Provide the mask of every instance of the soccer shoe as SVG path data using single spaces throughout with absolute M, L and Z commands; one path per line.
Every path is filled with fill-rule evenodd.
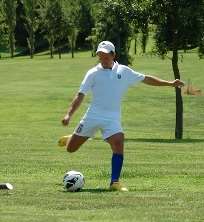
M 110 191 L 119 191 L 126 192 L 129 190 L 127 188 L 123 186 L 120 182 L 114 182 L 110 185 L 110 189 L 109 187 Z
M 66 146 L 67 142 L 70 138 L 72 135 L 65 135 L 67 136 L 62 136 L 58 141 L 58 146 Z

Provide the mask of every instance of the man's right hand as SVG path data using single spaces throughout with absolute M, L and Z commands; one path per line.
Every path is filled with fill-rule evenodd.
M 65 115 L 62 121 L 62 124 L 65 126 L 67 126 L 69 123 L 71 117 L 67 114 L 68 115 Z
M 82 102 L 84 98 L 85 94 L 81 93 L 77 93 L 77 94 L 73 100 L 69 108 L 68 109 L 67 113 L 64 117 L 62 121 L 62 123 L 65 127 L 66 126 L 68 125 L 71 118 L 71 117 L 78 108 Z

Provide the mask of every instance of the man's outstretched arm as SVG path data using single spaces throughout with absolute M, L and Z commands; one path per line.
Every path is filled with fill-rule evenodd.
M 155 76 L 145 75 L 145 79 L 142 81 L 146 84 L 154 86 L 165 86 L 180 87 L 184 86 L 184 82 L 178 79 L 171 81 L 164 80 L 156 77 Z

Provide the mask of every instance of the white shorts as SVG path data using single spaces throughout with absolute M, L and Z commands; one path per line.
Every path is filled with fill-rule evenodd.
M 123 132 L 120 121 L 114 120 L 105 120 L 90 118 L 84 118 L 86 119 L 82 119 L 79 124 L 76 128 L 74 132 L 74 134 L 85 137 L 94 137 L 95 133 L 99 130 L 101 131 L 102 135 L 102 136 L 104 140 L 117 133 L 122 132 Z

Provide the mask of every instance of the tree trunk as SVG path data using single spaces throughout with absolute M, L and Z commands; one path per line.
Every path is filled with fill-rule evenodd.
M 61 47 L 58 47 L 59 60 L 60 58 L 61 60 Z
M 177 88 L 179 87 L 175 88 L 176 96 L 176 119 L 175 134 L 175 138 L 178 139 L 182 139 L 183 137 L 183 101 L 181 92 L 181 88 Z M 175 79 L 180 79 L 180 75 L 178 65 L 178 51 L 177 49 L 173 49 L 172 65 Z
M 31 56 L 30 54 L 31 58 L 32 60 L 34 56 L 34 34 L 32 30 L 31 41 Z
M 146 52 L 147 36 L 146 33 L 143 33 L 142 36 L 142 53 L 145 54 Z
M 34 56 L 34 30 L 33 32 L 32 27 L 29 31 L 29 37 L 27 39 L 28 45 L 30 52 L 30 58 L 32 59 Z
M 53 54 L 54 48 L 54 37 L 51 32 L 50 34 L 49 32 L 49 40 L 48 38 L 50 53 L 50 57 L 51 59 L 54 58 L 54 52 Z
M 71 48 L 72 58 L 74 58 L 74 39 L 72 37 L 71 42 Z
M 10 31 L 9 35 L 9 39 L 10 51 L 10 55 L 12 59 L 14 56 L 15 45 L 14 44 L 14 32 Z
M 50 57 L 52 60 L 53 56 L 53 43 L 51 41 L 50 48 Z
M 142 30 L 142 51 L 144 55 L 146 53 L 146 49 L 148 38 L 148 23 L 147 23 L 145 24 L 144 25 L 144 26 Z
M 136 56 L 137 52 L 137 35 L 135 35 L 134 44 L 134 53 Z
M 71 51 L 72 55 L 72 58 L 74 58 L 74 49 L 72 47 Z

